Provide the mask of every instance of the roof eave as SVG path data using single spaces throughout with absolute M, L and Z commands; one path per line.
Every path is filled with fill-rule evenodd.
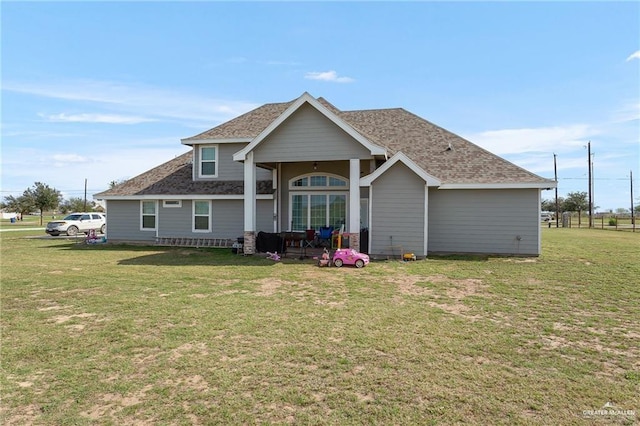
M 136 200 L 212 200 L 240 200 L 244 199 L 244 194 L 189 194 L 175 195 L 153 194 L 144 194 L 142 195 L 113 195 L 101 196 L 95 199 L 108 201 L 113 200 L 127 201 Z M 273 194 L 257 194 L 256 199 L 265 199 L 269 200 L 273 199 Z
M 544 189 L 553 189 L 557 187 L 557 183 L 553 181 L 547 182 L 528 182 L 496 183 L 444 183 L 437 189 Z
M 250 143 L 253 139 L 249 137 L 243 137 L 241 138 L 222 138 L 218 139 L 214 138 L 209 138 L 197 139 L 189 138 L 181 139 L 181 144 L 191 146 L 198 144 L 220 144 L 243 143 Z

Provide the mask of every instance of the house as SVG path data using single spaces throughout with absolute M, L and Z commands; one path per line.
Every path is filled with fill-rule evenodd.
M 555 187 L 555 182 L 533 174 L 401 108 L 342 111 L 323 99 L 305 93 L 293 101 L 267 104 L 202 133 L 182 140 L 190 151 L 94 197 L 107 202 L 109 242 L 153 242 L 187 238 L 204 245 L 217 245 L 243 237 L 245 253 L 254 253 L 257 233 L 317 230 L 322 226 L 342 227 L 349 236 L 349 245 L 378 258 L 409 251 L 419 257 L 439 253 L 467 253 L 535 256 L 540 254 L 540 191 Z
M 16 219 L 18 215 L 16 214 L 18 213 L 6 211 L 5 209 L 0 209 L 0 218 L 3 219 Z

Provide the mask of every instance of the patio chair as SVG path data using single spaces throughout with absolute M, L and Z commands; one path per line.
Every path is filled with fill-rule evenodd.
M 332 235 L 334 228 L 332 227 L 320 227 L 319 229 L 318 240 L 318 246 L 325 247 L 331 247 L 332 239 Z
M 305 249 L 306 247 L 313 248 L 315 245 L 316 235 L 316 231 L 313 229 L 309 229 L 305 231 L 306 233 L 305 239 L 303 242 Z

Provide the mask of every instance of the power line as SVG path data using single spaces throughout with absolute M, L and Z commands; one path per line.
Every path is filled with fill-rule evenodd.
M 607 181 L 616 180 L 620 180 L 627 181 L 630 179 L 627 177 L 623 178 L 594 178 L 591 180 L 609 180 Z M 563 178 L 557 178 L 560 180 L 588 180 L 588 178 L 586 177 L 567 177 Z

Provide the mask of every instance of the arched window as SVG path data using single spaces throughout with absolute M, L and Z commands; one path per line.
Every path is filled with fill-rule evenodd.
M 318 229 L 324 226 L 330 226 L 337 230 L 347 222 L 347 198 L 348 180 L 340 176 L 327 174 L 311 174 L 295 177 L 289 181 L 290 198 L 289 217 L 292 231 L 302 231 L 308 229 Z
M 323 189 L 330 188 L 348 188 L 348 181 L 340 176 L 324 174 L 311 174 L 297 177 L 290 180 L 290 188 L 294 189 L 303 188 Z

